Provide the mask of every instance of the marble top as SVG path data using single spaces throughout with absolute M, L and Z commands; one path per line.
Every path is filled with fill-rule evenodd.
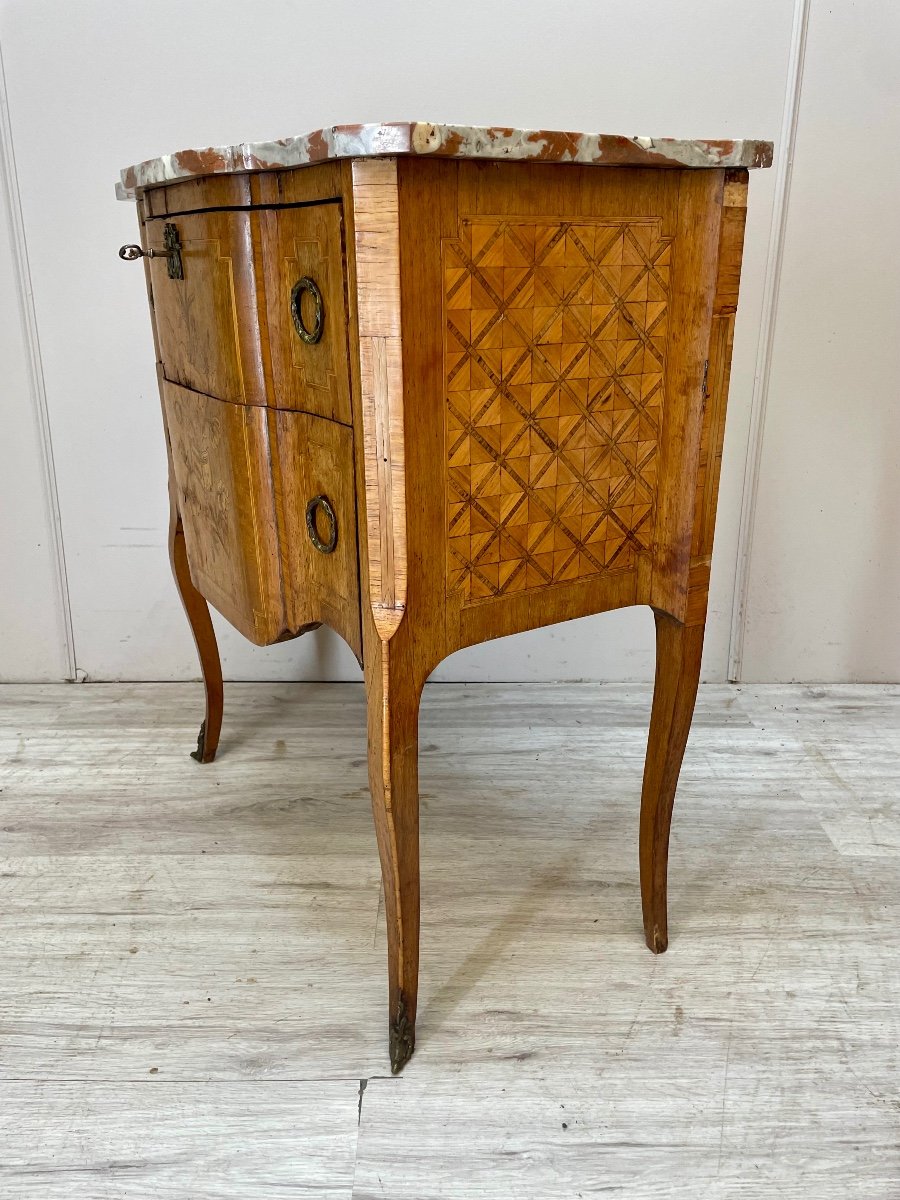
M 133 199 L 137 190 L 183 178 L 294 167 L 342 158 L 403 155 L 573 163 L 613 166 L 640 166 L 688 168 L 760 168 L 772 165 L 773 143 L 759 140 L 687 140 L 539 130 L 437 124 L 426 122 L 396 122 L 392 123 L 335 126 L 284 139 L 185 150 L 145 161 L 123 169 L 116 191 L 120 199 Z

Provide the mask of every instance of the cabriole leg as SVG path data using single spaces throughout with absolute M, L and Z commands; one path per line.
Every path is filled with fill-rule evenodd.
M 640 872 L 644 928 L 647 945 L 656 954 L 667 949 L 667 869 L 669 837 L 674 798 L 693 713 L 698 685 L 705 624 L 686 625 L 663 611 L 654 610 L 656 626 L 656 674 L 642 792 L 640 822 Z
M 177 588 L 190 625 L 199 657 L 206 698 L 206 714 L 200 728 L 196 750 L 190 754 L 200 763 L 213 762 L 218 745 L 223 715 L 223 682 L 220 657 L 207 602 L 191 582 L 182 523 L 174 498 L 171 502 L 169 540 L 170 559 Z
M 419 878 L 418 727 L 419 703 L 423 684 L 406 665 L 399 665 L 394 643 L 374 639 L 371 648 L 367 647 L 366 680 L 368 714 L 368 758 L 371 795 L 383 881 L 387 930 L 389 985 L 389 1048 L 392 1073 L 399 1073 L 414 1051 L 418 975 L 420 895 Z

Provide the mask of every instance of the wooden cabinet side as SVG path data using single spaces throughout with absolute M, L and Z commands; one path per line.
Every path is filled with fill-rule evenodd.
M 748 173 L 745 169 L 725 172 L 718 250 L 716 281 L 712 312 L 705 394 L 705 404 L 700 444 L 694 510 L 686 623 L 693 624 L 704 622 L 706 612 L 730 379 L 735 320 L 738 302 L 748 195 Z

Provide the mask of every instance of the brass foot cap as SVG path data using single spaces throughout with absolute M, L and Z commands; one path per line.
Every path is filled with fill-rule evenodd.
M 212 762 L 215 757 L 215 752 L 207 753 L 205 746 L 206 734 L 206 721 L 204 720 L 201 724 L 198 736 L 196 750 L 191 752 L 190 756 L 197 761 L 201 763 L 205 763 Z
M 405 998 L 401 993 L 398 1001 L 396 1013 L 389 1026 L 389 1051 L 392 1074 L 398 1074 L 411 1057 L 415 1047 L 415 1031 L 413 1023 L 409 1019 Z

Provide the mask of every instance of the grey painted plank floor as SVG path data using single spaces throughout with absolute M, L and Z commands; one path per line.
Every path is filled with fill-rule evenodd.
M 418 1051 L 400 1078 L 388 1075 L 385 1039 L 385 937 L 366 779 L 363 694 L 360 685 L 229 685 L 220 760 L 204 768 L 189 759 L 202 704 L 196 684 L 0 687 L 0 1198 L 324 1198 L 328 1200 L 573 1200 L 588 1196 L 893 1200 L 900 1188 L 900 687 L 703 687 L 684 767 L 672 841 L 669 953 L 656 959 L 642 945 L 636 857 L 637 811 L 650 688 L 618 685 L 429 685 L 421 720 L 423 947 Z

